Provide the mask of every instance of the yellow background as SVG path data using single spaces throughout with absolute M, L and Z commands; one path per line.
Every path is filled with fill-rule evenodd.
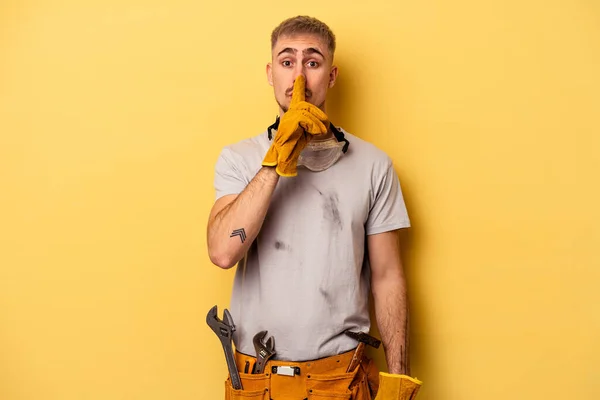
M 340 78 L 331 95 L 329 113 L 333 122 L 385 149 L 397 165 L 413 226 L 403 239 L 412 311 L 412 373 L 425 381 L 420 400 L 600 399 L 599 223 L 600 4 L 594 0 L 499 1 L 370 1 L 356 6 L 347 1 L 245 2 L 106 0 L 3 1 L 0 10 L 0 400 L 220 399 L 226 370 L 219 342 L 205 324 L 206 311 L 216 303 L 221 311 L 228 304 L 233 270 L 224 272 L 209 264 L 204 229 L 213 198 L 213 167 L 221 146 L 264 131 L 277 112 L 264 72 L 269 56 L 269 32 L 285 17 L 308 13 L 327 22 L 337 34 Z

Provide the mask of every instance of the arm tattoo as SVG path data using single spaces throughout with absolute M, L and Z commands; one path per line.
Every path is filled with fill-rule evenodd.
M 237 229 L 232 232 L 230 236 L 231 237 L 239 236 L 242 243 L 246 240 L 246 234 L 244 229 L 242 227 L 241 229 Z

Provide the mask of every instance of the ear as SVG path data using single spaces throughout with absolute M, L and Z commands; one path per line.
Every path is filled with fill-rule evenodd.
M 271 87 L 272 86 L 273 86 L 272 66 L 272 64 L 270 63 L 268 63 L 266 67 L 267 79 Z
M 329 76 L 329 88 L 332 88 L 335 84 L 337 79 L 338 73 L 338 67 L 334 65 L 335 66 L 332 66 Z

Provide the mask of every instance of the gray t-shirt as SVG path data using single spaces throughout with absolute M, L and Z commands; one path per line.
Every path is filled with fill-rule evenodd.
M 254 356 L 253 336 L 264 329 L 275 338 L 277 354 L 274 359 L 300 361 L 312 360 L 337 354 L 353 349 L 357 343 L 344 334 L 344 330 L 365 331 L 370 330 L 369 302 L 370 274 L 366 245 L 366 236 L 410 226 L 399 181 L 390 158 L 375 146 L 342 130 L 350 145 L 348 150 L 335 165 L 322 172 L 313 172 L 299 166 L 297 177 L 279 178 L 267 215 L 261 230 L 245 257 L 239 262 L 235 276 L 230 308 L 237 329 L 233 338 L 237 351 Z M 261 163 L 271 143 L 265 133 L 225 147 L 222 151 L 216 165 L 215 184 L 217 199 L 225 195 L 241 193 L 261 168 Z

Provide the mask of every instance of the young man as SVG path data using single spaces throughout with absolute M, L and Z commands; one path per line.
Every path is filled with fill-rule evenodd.
M 266 132 L 224 148 L 217 162 L 215 180 L 217 198 L 208 221 L 208 248 L 211 261 L 222 268 L 237 267 L 230 309 L 237 328 L 234 340 L 243 389 L 233 389 L 228 379 L 227 398 L 306 399 L 321 394 L 350 399 L 371 399 L 378 391 L 377 400 L 413 399 L 422 383 L 410 377 L 408 357 L 408 313 L 405 282 L 398 243 L 397 230 L 410 226 L 398 179 L 389 156 L 374 146 L 331 124 L 326 114 L 326 96 L 337 80 L 338 70 L 334 65 L 335 37 L 327 25 L 313 18 L 300 16 L 283 21 L 271 34 L 272 60 L 265 69 L 279 107 L 279 118 Z M 369 290 L 373 293 L 376 316 L 385 351 L 389 374 L 379 373 L 371 360 L 356 350 L 358 342 L 344 332 L 368 332 L 371 325 L 368 306 Z M 260 331 L 265 331 L 276 340 L 275 354 L 261 374 L 251 374 L 257 361 L 253 338 Z M 347 367 L 357 355 L 360 362 L 354 367 Z

